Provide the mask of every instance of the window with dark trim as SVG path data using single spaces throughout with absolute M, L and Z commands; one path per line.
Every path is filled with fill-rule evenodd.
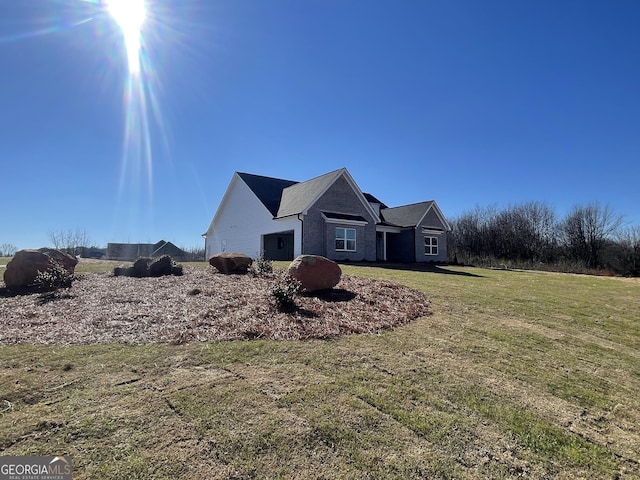
M 436 237 L 431 237 L 425 236 L 424 239 L 424 251 L 425 255 L 438 255 L 438 238 Z
M 356 251 L 356 230 L 353 228 L 336 227 L 335 247 L 336 251 Z

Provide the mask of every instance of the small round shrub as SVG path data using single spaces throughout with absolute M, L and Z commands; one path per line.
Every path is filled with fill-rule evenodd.
M 271 290 L 271 296 L 276 304 L 276 308 L 280 311 L 290 311 L 295 309 L 295 298 L 302 288 L 302 283 L 286 273 L 282 278 Z
M 71 288 L 73 280 L 74 282 L 78 278 L 75 274 L 68 272 L 61 264 L 55 263 L 45 271 L 38 271 L 38 272 L 34 280 L 34 285 L 42 289 L 49 290 L 55 290 L 59 288 Z
M 254 261 L 249 269 L 249 273 L 255 276 L 270 276 L 273 272 L 273 265 L 271 260 L 264 258 L 264 256 L 260 256 Z

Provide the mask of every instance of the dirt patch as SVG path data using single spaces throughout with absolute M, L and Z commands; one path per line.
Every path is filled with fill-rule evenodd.
M 186 267 L 184 277 L 140 278 L 116 277 L 106 273 L 85 274 L 70 289 L 51 294 L 34 292 L 15 294 L 0 287 L 0 344 L 30 343 L 53 344 L 130 343 L 187 343 L 193 341 L 213 341 L 262 338 L 283 340 L 296 339 L 329 338 L 352 333 L 373 333 L 398 326 L 431 313 L 431 303 L 422 293 L 391 282 L 345 276 L 334 289 L 314 295 L 302 295 L 296 298 L 297 308 L 289 313 L 278 312 L 270 294 L 271 289 L 280 279 L 279 275 L 264 277 L 216 274 L 212 270 Z

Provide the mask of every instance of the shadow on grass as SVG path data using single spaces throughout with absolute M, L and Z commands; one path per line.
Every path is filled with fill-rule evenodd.
M 461 276 L 480 278 L 485 278 L 484 276 L 472 273 L 461 271 L 451 270 L 442 265 L 415 263 L 366 263 L 344 263 L 344 265 L 350 265 L 362 267 L 371 267 L 395 270 L 435 273 L 437 274 Z

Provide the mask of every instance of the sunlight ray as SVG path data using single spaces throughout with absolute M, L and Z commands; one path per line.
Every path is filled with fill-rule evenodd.
M 79 21 L 64 25 L 55 25 L 28 32 L 20 33 L 3 37 L 0 37 L 0 43 L 7 43 L 14 42 L 31 38 L 53 34 L 82 25 L 93 20 L 94 18 L 90 17 Z

